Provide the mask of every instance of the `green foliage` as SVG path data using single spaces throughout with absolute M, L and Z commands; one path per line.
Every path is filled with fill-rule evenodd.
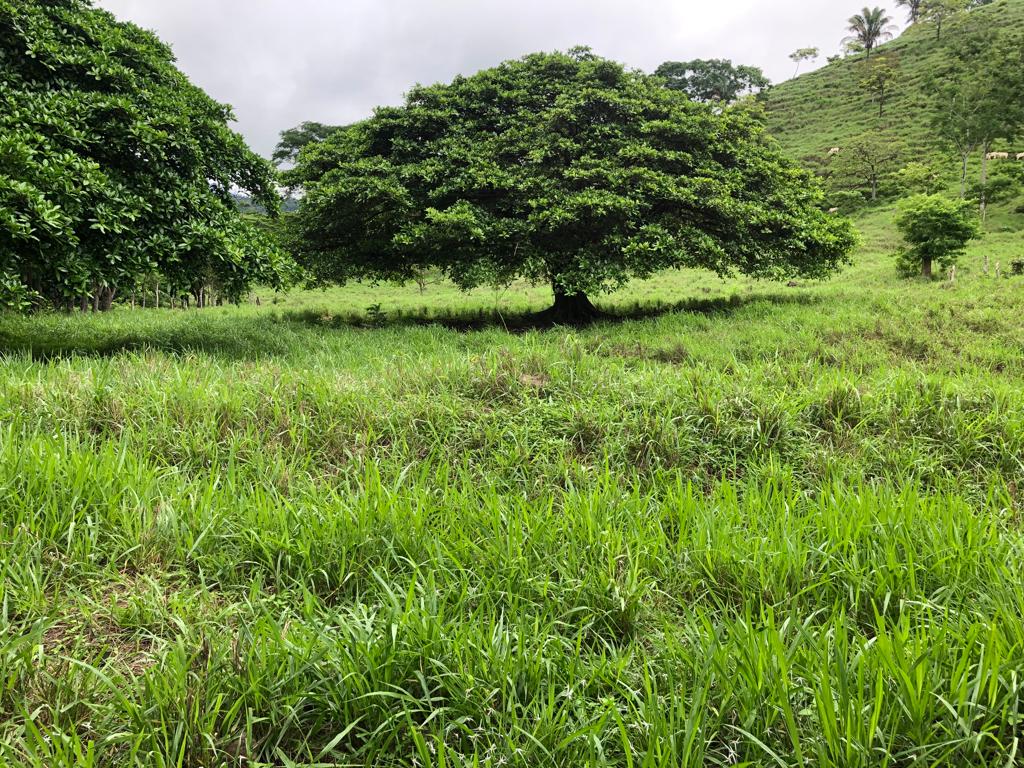
M 1004 162 L 999 162 L 987 176 L 984 181 L 978 180 L 968 185 L 966 199 L 979 203 L 993 204 L 1011 201 L 1021 194 L 1024 189 L 1024 163 Z
M 900 76 L 899 58 L 896 54 L 880 55 L 873 60 L 866 62 L 861 76 L 860 85 L 878 104 L 878 118 L 883 117 L 887 97 L 893 84 Z
M 101 291 L 108 301 L 116 290 L 130 289 L 143 278 L 156 272 L 183 291 L 198 282 L 215 282 L 222 292 L 237 295 L 254 280 L 274 282 L 282 259 L 272 247 L 238 217 L 231 190 L 244 189 L 270 210 L 278 205 L 270 168 L 227 127 L 231 110 L 207 97 L 174 67 L 171 50 L 151 34 L 93 7 L 85 0 L 0 0 L 0 273 L 19 279 L 8 296 L 30 290 L 59 308 Z
M 845 60 L 773 87 L 766 97 L 768 129 L 789 155 L 812 167 L 825 163 L 830 147 L 845 147 L 859 136 L 871 133 L 883 133 L 897 137 L 901 151 L 898 167 L 917 161 L 933 166 L 949 182 L 962 171 L 963 157 L 948 141 L 940 141 L 932 119 L 937 90 L 949 82 L 944 74 L 956 63 L 971 69 L 986 52 L 987 46 L 969 47 L 960 43 L 973 29 L 990 31 L 1014 53 L 1024 48 L 1024 0 L 1000 0 L 967 13 L 964 23 L 952 27 L 953 32 L 936 41 L 933 28 L 923 24 L 913 25 L 895 40 L 878 49 L 878 54 L 899 56 L 900 73 L 887 90 L 884 118 L 864 107 L 864 92 L 860 82 L 863 62 Z M 1023 78 L 1008 71 L 993 78 L 964 77 L 965 84 L 994 84 L 1009 91 L 1005 106 L 1007 113 L 1020 102 L 1018 84 Z M 981 148 L 973 147 L 967 155 L 967 176 L 980 176 Z M 992 149 L 1014 151 L 1013 144 L 1002 139 Z M 1008 55 L 1006 65 L 1011 68 L 1014 59 Z
M 26 312 L 41 301 L 42 297 L 27 287 L 22 281 L 18 275 L 7 273 L 0 273 L 0 311 Z
M 892 38 L 895 30 L 891 19 L 883 8 L 878 7 L 872 8 L 864 7 L 861 12 L 851 17 L 848 21 L 848 30 L 851 34 L 846 40 L 865 52 L 866 57 L 870 58 L 871 52 L 880 44 Z
M 833 159 L 827 170 L 827 176 L 831 187 L 842 190 L 858 190 L 872 201 L 877 201 L 883 186 L 888 182 L 896 169 L 898 160 L 902 153 L 900 144 L 892 135 L 876 134 L 867 134 L 848 143 Z
M 905 243 L 905 247 L 898 252 L 898 268 L 901 274 L 908 276 L 919 274 L 931 278 L 933 263 L 945 269 L 953 265 L 964 252 L 968 243 L 981 235 L 976 213 L 973 204 L 963 200 L 955 200 L 942 195 L 919 195 L 903 201 L 895 223 Z
M 443 85 L 413 88 L 403 107 L 378 109 L 374 117 L 305 149 L 286 178 L 306 190 L 298 216 L 297 254 L 320 280 L 339 282 L 359 278 L 408 280 L 433 267 L 466 289 L 481 284 L 504 285 L 519 277 L 551 285 L 557 297 L 606 291 L 670 267 L 701 267 L 726 275 L 736 272 L 767 278 L 825 277 L 844 263 L 855 239 L 848 223 L 820 211 L 822 193 L 809 175 L 782 157 L 764 131 L 758 113 L 741 107 L 718 113 L 662 86 L 662 81 L 578 50 L 569 54 L 537 54 Z
M 818 58 L 820 54 L 820 49 L 816 47 L 806 47 L 795 50 L 789 57 L 796 65 L 795 76 L 799 73 L 800 65 L 805 61 L 812 61 Z
M 324 140 L 342 128 L 338 126 L 334 126 L 312 121 L 305 121 L 298 126 L 283 131 L 272 155 L 273 163 L 278 166 L 288 163 L 294 163 L 302 149 L 312 143 L 316 143 Z
M 654 74 L 664 79 L 668 88 L 683 92 L 693 100 L 713 104 L 730 104 L 745 95 L 758 95 L 770 87 L 771 83 L 759 68 L 743 65 L 736 66 L 731 61 L 722 59 L 703 60 L 699 59 L 686 62 L 665 62 L 656 69 Z
M 1015 137 L 1024 125 L 1024 99 L 1021 99 L 1017 83 L 1024 79 L 1024 54 L 1016 38 L 978 23 L 962 28 L 951 48 L 953 53 L 928 81 L 932 94 L 932 126 L 940 140 L 957 152 L 961 160 L 961 191 L 965 188 L 968 171 L 968 157 L 975 152 L 988 153 L 995 142 Z M 986 181 L 983 177 L 979 183 L 984 188 Z M 982 176 L 987 167 L 982 163 Z
M 947 185 L 941 174 L 931 165 L 925 162 L 915 161 L 908 164 L 895 173 L 895 181 L 901 192 L 908 195 L 925 194 L 935 194 L 945 189 Z
M 973 6 L 971 0 L 921 0 L 919 10 L 919 19 L 935 26 L 936 38 L 941 38 L 943 26 L 959 18 Z

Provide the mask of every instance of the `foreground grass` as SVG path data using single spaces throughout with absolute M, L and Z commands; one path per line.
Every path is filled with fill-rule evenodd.
M 0 589 L 0 763 L 21 766 L 373 765 L 392 766 L 1014 765 L 1019 761 L 1024 669 L 1024 348 L 1024 282 L 983 276 L 980 258 L 1015 248 L 1014 234 L 997 235 L 973 251 L 955 285 L 894 282 L 884 227 L 866 222 L 868 253 L 832 284 L 779 288 L 676 273 L 608 304 L 626 310 L 689 297 L 691 310 L 574 331 L 453 330 L 421 320 L 478 318 L 493 297 L 479 295 L 456 307 L 443 286 L 407 291 L 365 287 L 280 297 L 259 307 L 0 321 Z M 545 297 L 514 292 L 504 309 L 536 307 Z M 364 309 L 376 303 L 391 321 L 373 329 Z

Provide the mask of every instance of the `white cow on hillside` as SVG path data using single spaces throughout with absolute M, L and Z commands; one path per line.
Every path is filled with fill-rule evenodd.
M 842 148 L 838 147 L 832 147 L 828 152 L 828 157 L 831 157 L 840 154 Z
M 1010 156 L 1008 152 L 991 152 L 986 155 L 986 160 L 1008 160 Z
M 1024 152 L 1020 153 L 1016 153 L 1016 160 L 1020 161 L 1024 159 Z

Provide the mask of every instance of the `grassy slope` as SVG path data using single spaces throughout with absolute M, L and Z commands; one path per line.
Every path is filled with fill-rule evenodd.
M 936 40 L 933 26 L 918 25 L 907 30 L 897 39 L 881 47 L 880 53 L 899 56 L 901 75 L 894 84 L 883 118 L 878 119 L 877 104 L 858 86 L 863 57 L 845 59 L 777 86 L 771 93 L 768 106 L 770 130 L 793 157 L 812 161 L 823 160 L 830 147 L 841 147 L 862 134 L 882 132 L 907 145 L 907 159 L 931 158 L 949 166 L 952 174 L 955 162 L 937 148 L 925 120 L 929 99 L 924 80 L 942 63 L 947 50 L 946 44 L 956 33 L 955 27 L 944 31 L 942 40 Z M 969 14 L 970 22 L 1006 30 L 1024 41 L 1024 0 L 997 0 Z

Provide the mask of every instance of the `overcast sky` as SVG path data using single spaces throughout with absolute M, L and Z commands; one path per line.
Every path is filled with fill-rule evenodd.
M 375 105 L 399 103 L 411 84 L 444 81 L 535 51 L 563 50 L 576 45 L 589 45 L 598 54 L 650 72 L 663 61 L 722 57 L 761 67 L 775 83 L 794 74 L 788 55 L 799 47 L 818 46 L 823 57 L 838 52 L 848 17 L 863 7 L 865 0 L 731 0 L 698 3 L 691 0 L 305 0 L 98 0 L 97 4 L 156 33 L 174 48 L 181 70 L 213 97 L 235 107 L 239 129 L 257 151 L 269 157 L 280 131 L 308 119 L 340 125 L 368 116 Z M 881 5 L 895 8 L 891 0 Z

